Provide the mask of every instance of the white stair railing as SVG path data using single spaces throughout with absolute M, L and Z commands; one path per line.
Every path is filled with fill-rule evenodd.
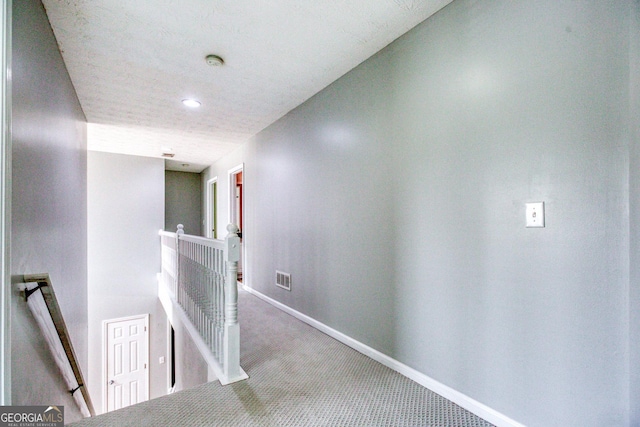
M 192 337 L 199 347 L 206 347 L 209 353 L 204 355 L 206 360 L 213 359 L 213 369 L 222 384 L 227 384 L 248 378 L 239 364 L 239 332 L 237 302 L 238 297 L 237 280 L 237 269 L 240 253 L 240 240 L 238 236 L 238 227 L 230 224 L 227 228 L 229 233 L 224 241 L 210 239 L 184 234 L 183 226 L 179 225 L 176 233 L 160 231 L 162 252 L 162 271 L 159 277 L 173 306 L 178 306 L 177 310 L 167 306 L 166 298 L 160 295 L 167 311 L 178 311 L 179 315 L 189 322 L 188 331 L 196 330 L 198 337 Z

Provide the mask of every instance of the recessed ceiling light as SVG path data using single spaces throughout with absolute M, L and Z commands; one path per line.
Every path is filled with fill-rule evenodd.
M 194 99 L 183 99 L 182 102 L 185 106 L 192 108 L 197 108 L 201 106 L 201 102 L 198 101 Z

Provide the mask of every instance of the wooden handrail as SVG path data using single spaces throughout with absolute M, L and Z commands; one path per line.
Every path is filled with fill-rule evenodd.
M 30 295 L 40 290 L 58 336 L 76 380 L 77 386 L 71 390 L 69 390 L 72 395 L 79 389 L 81 392 L 90 415 L 95 417 L 95 412 L 89 395 L 86 382 L 85 382 L 80 368 L 78 364 L 78 360 L 72 345 L 63 315 L 58 304 L 50 277 L 46 272 L 42 274 L 31 274 L 22 276 L 24 283 L 36 283 L 39 285 L 35 288 L 25 290 L 25 297 L 28 299 Z

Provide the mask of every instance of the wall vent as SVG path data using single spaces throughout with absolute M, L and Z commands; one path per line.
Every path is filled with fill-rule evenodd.
M 291 291 L 291 275 L 288 273 L 286 273 L 276 270 L 276 286 L 280 287 L 286 290 Z

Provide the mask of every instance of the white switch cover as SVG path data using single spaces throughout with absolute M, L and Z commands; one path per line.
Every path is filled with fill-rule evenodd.
M 159 364 L 164 364 L 165 362 L 165 357 L 161 357 L 163 356 L 159 357 Z
M 533 202 L 531 203 L 526 203 L 526 227 L 545 227 L 544 202 Z

